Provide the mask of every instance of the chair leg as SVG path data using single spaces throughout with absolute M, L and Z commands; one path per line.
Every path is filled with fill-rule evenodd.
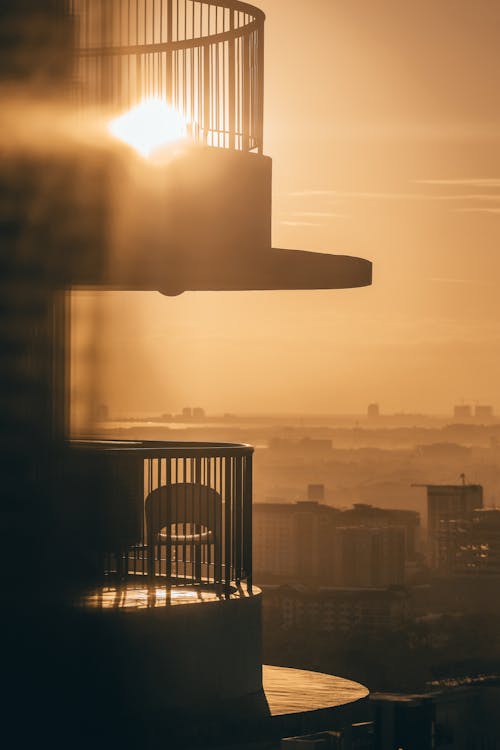
M 153 538 L 149 535 L 148 541 L 146 552 L 147 577 L 151 580 L 155 577 L 155 561 L 154 556 L 155 550 L 155 546 L 153 542 Z

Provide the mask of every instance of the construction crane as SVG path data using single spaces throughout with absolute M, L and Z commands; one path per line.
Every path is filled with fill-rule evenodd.
M 426 488 L 434 486 L 439 486 L 441 485 L 436 485 L 432 483 L 413 483 L 409 486 L 414 487 L 424 487 Z M 466 486 L 467 484 L 466 477 L 465 473 L 460 473 L 459 477 L 461 480 L 462 486 Z M 447 485 L 442 485 L 445 486 Z

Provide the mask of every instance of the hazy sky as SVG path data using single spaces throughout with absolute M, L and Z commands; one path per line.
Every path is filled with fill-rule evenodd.
M 102 302 L 110 323 L 105 356 L 109 383 L 103 396 L 113 413 L 178 411 L 184 405 L 202 405 L 210 412 L 362 412 L 369 401 L 379 401 L 383 411 L 414 410 L 444 413 L 462 399 L 500 405 L 496 387 L 500 379 L 500 306 L 498 286 L 500 266 L 500 66 L 499 62 L 500 2 L 491 0 L 269 0 L 258 3 L 266 13 L 265 153 L 273 157 L 273 242 L 274 246 L 346 253 L 366 257 L 374 262 L 374 287 L 347 291 L 292 292 L 190 293 L 172 299 L 155 294 L 107 294 Z

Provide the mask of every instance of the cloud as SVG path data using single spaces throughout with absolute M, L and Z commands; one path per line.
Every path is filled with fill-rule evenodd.
M 445 179 L 436 179 L 416 180 L 415 184 L 456 186 L 460 187 L 463 186 L 486 187 L 500 188 L 500 178 L 492 177 L 477 177 L 473 178 Z
M 331 218 L 349 218 L 349 215 L 342 213 L 331 211 L 298 211 L 294 212 L 290 212 L 289 216 L 302 217 L 306 217 Z
M 500 214 L 500 207 L 498 208 L 484 207 L 479 206 L 475 207 L 464 207 L 454 208 L 450 209 L 450 212 L 459 213 L 472 213 L 495 214 Z
M 291 192 L 282 194 L 288 197 L 310 197 L 308 196 L 331 197 L 337 195 L 339 191 L 331 190 L 304 189 L 304 190 Z
M 471 285 L 471 284 L 493 286 L 493 282 L 489 282 L 484 280 L 476 279 L 464 278 L 466 279 L 458 278 L 448 278 L 436 277 L 432 277 L 428 280 L 437 283 L 462 284 Z
M 282 220 L 277 223 L 286 226 L 302 226 L 317 227 L 321 226 L 321 222 L 296 221 Z
M 461 193 L 438 195 L 432 193 L 402 192 L 364 192 L 360 191 L 350 192 L 337 191 L 333 190 L 325 191 L 306 190 L 288 193 L 288 197 L 299 197 L 303 198 L 314 197 L 324 197 L 334 199 L 352 198 L 381 200 L 408 200 L 431 201 L 481 200 L 497 202 L 500 201 L 500 193 L 473 193 L 465 194 Z

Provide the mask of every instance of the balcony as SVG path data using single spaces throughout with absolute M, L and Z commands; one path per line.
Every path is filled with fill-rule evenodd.
M 247 3 L 234 0 L 117 0 L 111 3 L 106 0 L 69 0 L 75 21 L 78 55 L 75 79 L 77 99 L 85 106 L 120 110 L 129 108 L 147 98 L 158 98 L 168 102 L 185 118 L 194 139 L 208 146 L 262 153 L 263 129 L 263 55 L 264 13 Z
M 88 548 L 93 558 L 96 584 L 85 598 L 85 605 L 103 607 L 149 607 L 252 595 L 252 447 L 241 444 L 111 441 L 74 441 L 71 446 L 71 467 L 77 478 L 77 493 L 81 506 L 86 508 Z

